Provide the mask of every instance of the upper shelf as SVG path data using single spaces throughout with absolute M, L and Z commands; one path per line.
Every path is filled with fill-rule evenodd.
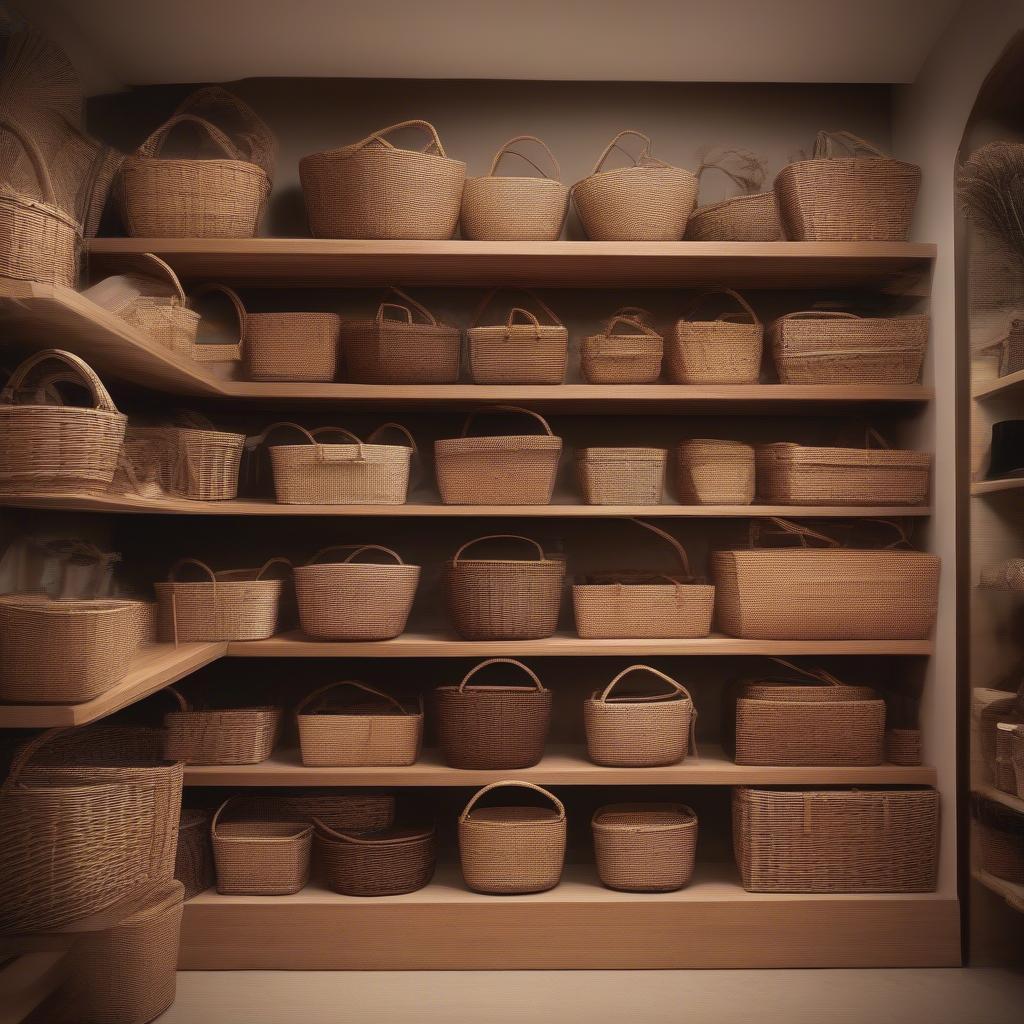
M 974 386 L 972 390 L 972 398 L 977 399 L 983 399 L 998 396 L 1016 395 L 1024 391 L 1024 369 L 1013 373 L 994 378 L 984 380 Z

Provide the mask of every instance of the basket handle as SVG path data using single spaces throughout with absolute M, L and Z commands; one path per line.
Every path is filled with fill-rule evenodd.
M 288 428 L 298 432 L 311 444 L 316 445 L 316 440 L 312 433 L 300 425 L 290 421 L 278 421 L 268 426 L 259 434 L 246 438 L 245 445 L 246 450 L 251 453 L 257 451 L 266 441 L 271 434 L 281 428 Z
M 557 812 L 560 820 L 565 820 L 565 808 L 563 803 L 551 792 L 535 784 L 517 780 L 508 780 L 492 783 L 483 787 L 472 797 L 463 810 L 459 818 L 460 825 L 466 821 L 472 809 L 483 796 L 494 789 L 505 787 L 527 789 L 538 793 L 551 801 Z
M 58 206 L 55 192 L 47 163 L 38 145 L 32 136 L 22 124 L 8 113 L 0 113 L 0 129 L 6 130 L 16 138 L 24 150 L 34 171 L 43 201 L 52 206 Z
M 179 560 L 172 565 L 168 572 L 168 580 L 171 582 L 177 582 L 176 577 L 179 571 L 183 566 L 191 564 L 198 567 L 208 574 L 210 581 L 216 586 L 217 582 L 216 575 L 212 569 L 204 562 L 192 557 L 186 557 Z
M 875 522 L 891 528 L 896 531 L 898 535 L 896 539 L 884 547 L 887 549 L 897 548 L 903 545 L 909 548 L 913 549 L 913 544 L 910 538 L 907 527 L 899 521 L 879 518 L 865 521 L 869 522 Z
M 427 308 L 412 297 L 394 286 L 390 286 L 389 290 L 404 301 L 405 305 L 389 302 L 382 302 L 378 309 L 376 320 L 382 323 L 384 309 L 400 310 L 406 313 L 408 323 L 412 323 L 413 319 L 410 307 L 419 312 L 431 326 L 438 326 L 438 320 Z
M 708 290 L 698 295 L 682 318 L 689 321 L 707 297 L 708 298 L 715 295 L 725 295 L 733 299 L 750 318 L 752 323 L 759 326 L 761 322 L 753 308 L 740 293 L 730 288 L 722 286 Z M 719 315 L 719 320 L 729 316 L 736 317 L 740 314 L 732 314 L 724 313 Z
M 478 326 L 480 317 L 498 293 L 503 291 L 525 295 L 550 319 L 553 326 L 564 326 L 563 322 L 543 300 L 533 290 L 522 288 L 493 288 L 486 293 L 474 312 L 470 324 L 470 328 Z M 520 306 L 513 309 L 525 312 Z M 510 324 L 510 320 L 506 326 Z
M 653 700 L 669 700 L 680 696 L 684 696 L 692 701 L 692 697 L 686 687 L 676 681 L 666 674 L 652 667 L 642 664 L 637 664 L 628 667 L 617 674 L 601 693 L 598 699 L 602 702 L 606 702 L 612 691 L 623 678 L 636 671 L 644 671 L 669 684 L 673 688 L 669 693 L 657 695 L 644 699 Z
M 807 540 L 816 540 L 822 542 L 826 547 L 837 548 L 842 546 L 840 542 L 834 538 L 797 523 L 777 517 L 768 517 L 767 521 L 773 525 L 778 533 L 799 537 L 802 547 L 809 547 Z M 750 526 L 750 547 L 756 547 L 764 531 L 762 522 L 752 520 Z
M 376 443 L 375 439 L 387 430 L 393 430 L 401 433 L 408 442 L 408 446 L 414 454 L 418 454 L 418 447 L 411 433 L 405 427 L 398 423 L 389 421 L 377 427 L 367 438 L 366 443 Z
M 506 664 L 515 666 L 527 674 L 538 690 L 543 693 L 544 687 L 536 673 L 523 663 L 515 659 L 499 657 L 488 659 L 476 665 L 466 673 L 459 685 L 459 692 L 463 692 L 469 680 L 485 667 L 496 664 Z
M 388 148 L 396 148 L 384 136 L 403 129 L 413 127 L 421 129 L 430 136 L 431 140 L 421 152 L 426 152 L 432 148 L 436 150 L 436 154 L 441 157 L 447 156 L 436 129 L 431 123 L 424 120 L 414 119 L 401 122 L 382 129 L 372 134 L 355 145 L 353 149 L 361 149 L 375 141 Z
M 545 178 L 556 181 L 561 181 L 561 172 L 560 167 L 554 155 L 548 146 L 538 137 L 531 135 L 521 135 L 508 140 L 497 152 L 494 157 L 487 176 L 492 177 L 502 158 L 507 155 L 516 156 L 529 164 Z M 554 170 L 554 177 L 549 176 L 539 165 L 517 150 L 509 149 L 515 144 L 522 141 L 533 142 L 543 149 Z
M 792 319 L 853 319 L 857 320 L 862 319 L 859 315 L 851 312 L 832 310 L 806 310 L 791 312 L 777 318 L 777 322 Z
M 188 300 L 180 280 L 178 276 L 171 266 L 165 261 L 154 253 L 147 252 L 140 254 L 142 258 L 151 262 L 158 269 L 163 273 L 175 289 L 183 304 Z
M 282 565 L 287 566 L 288 571 L 291 572 L 293 567 L 291 561 L 287 558 L 283 556 L 276 556 L 267 560 L 257 571 L 256 578 L 258 580 L 262 579 L 263 575 L 271 566 L 278 565 Z
M 403 844 L 407 842 L 407 838 L 401 836 L 387 839 L 373 838 L 363 838 L 361 833 L 339 831 L 326 824 L 322 819 L 313 816 L 311 820 L 315 829 L 327 836 L 349 844 L 363 846 L 372 846 L 376 847 Z
M 649 531 L 669 543 L 675 550 L 686 578 L 691 579 L 693 578 L 687 553 L 682 544 L 672 535 L 648 522 L 630 516 L 629 521 Z
M 883 435 L 873 427 L 867 426 L 865 429 L 865 448 L 871 449 L 872 445 L 882 450 L 890 450 L 891 447 Z
M 0 396 L 0 403 L 13 404 L 16 393 L 22 389 L 32 370 L 44 363 L 52 361 L 62 363 L 72 371 L 73 376 L 65 379 L 80 379 L 90 392 L 95 409 L 116 414 L 118 411 L 109 393 L 96 373 L 87 363 L 75 354 L 54 348 L 37 351 L 27 358 L 14 370 Z
M 615 328 L 621 325 L 624 325 L 638 329 L 642 333 L 651 337 L 659 337 L 657 332 L 642 322 L 641 318 L 625 315 L 621 312 L 612 316 L 607 323 L 605 329 L 605 336 L 610 337 L 614 334 Z
M 37 752 L 59 734 L 67 731 L 67 727 L 56 727 L 38 733 L 31 739 L 20 745 L 10 764 L 7 777 L 0 789 L 0 796 L 5 795 L 16 785 L 22 771 Z
M 405 707 L 393 697 L 360 681 L 354 680 L 344 680 L 325 685 L 308 694 L 295 708 L 295 714 L 302 714 L 317 698 L 321 698 L 330 691 L 344 687 L 349 687 L 360 690 L 380 698 L 394 706 L 404 715 L 410 714 Z
M 491 406 L 482 407 L 471 412 L 464 422 L 460 437 L 467 437 L 469 429 L 478 415 L 502 411 L 520 413 L 532 417 L 541 424 L 547 436 L 554 436 L 549 424 L 545 418 L 539 414 L 523 407 L 500 404 Z
M 825 683 L 832 686 L 839 686 L 843 685 L 839 679 L 825 670 L 818 667 L 812 669 L 808 669 L 781 658 L 773 657 L 771 660 L 793 672 L 800 674 L 810 679 Z
M 207 283 L 192 291 L 192 300 L 204 295 L 214 293 L 223 294 L 229 299 L 236 314 L 239 330 L 239 343 L 242 343 L 247 317 L 247 311 L 238 293 L 230 286 L 218 283 Z
M 193 123 L 199 126 L 216 146 L 231 160 L 243 161 L 242 154 L 228 136 L 216 126 L 203 118 L 192 114 L 175 114 L 155 130 L 140 146 L 136 152 L 137 157 L 154 158 L 158 156 L 168 135 L 173 128 L 182 123 Z
M 617 150 L 625 155 L 636 167 L 641 161 L 652 160 L 652 140 L 645 134 L 636 130 L 626 129 L 618 133 L 608 144 L 602 152 L 591 173 L 592 175 L 600 172 L 605 161 L 613 150 Z M 638 157 L 634 157 L 626 149 L 619 145 L 619 141 L 627 136 L 632 136 L 643 140 L 644 144 Z
M 490 540 L 503 539 L 519 540 L 531 545 L 535 548 L 537 555 L 538 561 L 545 561 L 545 555 L 542 547 L 539 543 L 532 539 L 522 535 L 502 534 L 482 536 L 466 542 L 457 550 L 452 559 L 452 563 L 457 563 L 465 550 L 479 543 Z
M 750 195 L 757 192 L 763 187 L 766 170 L 764 162 L 749 150 L 738 148 L 729 148 L 716 151 L 713 159 L 703 158 L 694 173 L 699 183 L 706 170 L 716 170 L 728 177 L 737 187 L 739 195 Z M 725 162 L 732 155 L 750 168 L 751 173 L 747 176 L 727 168 Z
M 190 704 L 179 690 L 172 685 L 168 685 L 163 688 L 163 691 L 173 697 L 179 706 L 180 712 L 188 712 L 191 708 Z
M 888 155 L 872 143 L 846 130 L 839 131 L 819 131 L 816 136 L 814 151 L 814 158 L 819 159 L 823 158 L 830 159 L 838 158 L 844 155 L 855 156 L 862 155 L 887 159 Z
M 405 564 L 398 553 L 387 547 L 371 544 L 343 544 L 327 546 L 321 549 L 308 559 L 305 565 L 313 565 L 323 556 L 332 552 L 349 551 L 350 553 L 340 564 L 346 564 L 363 552 L 370 550 L 380 551 L 391 555 L 400 566 Z

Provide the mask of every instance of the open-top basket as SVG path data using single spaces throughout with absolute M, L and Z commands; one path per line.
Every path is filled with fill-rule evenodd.
M 282 713 L 279 707 L 259 706 L 225 709 L 194 708 L 176 687 L 168 686 L 163 690 L 178 702 L 178 710 L 167 713 L 164 718 L 165 735 L 164 752 L 167 758 L 195 765 L 238 764 L 258 764 L 271 756 L 279 731 Z
M 415 891 L 427 885 L 433 876 L 436 858 L 436 839 L 434 826 L 395 826 L 378 832 L 362 833 L 347 832 L 335 829 L 319 819 L 314 819 L 317 859 L 329 888 L 344 895 L 370 897 L 398 895 Z
M 763 345 L 763 325 L 751 305 L 735 290 L 723 287 L 710 290 L 697 297 L 683 318 L 678 320 L 666 344 L 665 360 L 669 379 L 676 384 L 756 384 L 760 374 Z M 739 312 L 721 312 L 712 320 L 694 318 L 707 299 L 715 296 L 725 296 L 741 307 Z
M 657 505 L 663 502 L 668 453 L 666 449 L 633 447 L 577 448 L 574 460 L 579 488 L 585 503 L 595 505 Z
M 764 242 L 781 240 L 783 236 L 774 190 L 763 191 L 765 171 L 764 163 L 748 151 L 735 149 L 714 152 L 711 159 L 703 159 L 695 174 L 700 185 L 707 170 L 717 170 L 731 180 L 738 190 L 739 194 L 696 208 L 690 218 L 686 228 L 686 240 L 703 241 L 735 241 Z M 745 173 L 734 170 L 737 160 Z
M 581 366 L 584 377 L 591 384 L 651 384 L 657 381 L 661 373 L 664 345 L 663 337 L 644 322 L 645 311 L 628 309 L 613 314 L 601 332 L 584 338 L 581 347 Z
M 196 340 L 201 315 L 189 306 L 188 299 L 177 274 L 164 260 L 152 253 L 144 253 L 139 257 L 147 262 L 148 274 L 130 274 L 131 288 L 127 301 L 110 309 L 132 326 L 140 330 L 149 338 L 167 349 L 194 358 L 198 358 Z
M 676 448 L 675 471 L 675 488 L 678 501 L 682 504 L 713 505 L 748 505 L 753 502 L 756 490 L 755 451 L 751 445 L 732 440 L 696 438 L 680 441 Z

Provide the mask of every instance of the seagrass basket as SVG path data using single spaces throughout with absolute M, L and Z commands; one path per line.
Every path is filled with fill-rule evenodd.
M 784 238 L 773 190 L 764 191 L 765 164 L 747 149 L 716 149 L 702 160 L 696 172 L 698 187 L 703 183 L 705 173 L 710 170 L 718 171 L 729 179 L 738 190 L 739 194 L 696 208 L 687 223 L 686 240 L 703 241 L 777 241 Z
M 664 345 L 663 337 L 644 323 L 640 316 L 626 315 L 620 312 L 611 317 L 601 332 L 584 338 L 581 347 L 581 366 L 584 377 L 590 384 L 649 384 L 657 382 L 661 374 Z
M 189 899 L 210 888 L 215 884 L 216 877 L 209 831 L 210 815 L 206 810 L 182 808 L 180 819 L 174 876 L 184 886 L 184 899 Z
M 761 367 L 764 328 L 755 311 L 739 293 L 730 288 L 718 288 L 699 295 L 683 318 L 679 319 L 666 341 L 665 361 L 669 381 L 678 384 L 752 384 L 758 382 Z M 727 296 L 742 308 L 740 312 L 722 312 L 714 319 L 694 319 L 708 297 Z
M 597 871 L 602 884 L 611 889 L 632 892 L 666 892 L 681 889 L 691 881 L 694 868 L 698 829 L 697 815 L 689 806 L 675 803 L 622 803 L 607 805 L 598 809 L 591 820 Z
M 143 253 L 140 258 L 148 261 L 155 273 L 148 275 L 132 275 L 132 280 L 139 289 L 127 302 L 110 309 L 126 322 L 144 333 L 147 337 L 170 350 L 193 358 L 197 347 L 196 341 L 201 315 L 189 306 L 186 294 L 176 273 L 165 261 L 152 253 Z
M 351 832 L 371 832 L 389 828 L 395 823 L 396 803 L 394 795 L 357 790 L 345 792 L 332 788 L 323 790 L 305 789 L 293 795 L 254 798 L 244 802 L 240 807 L 247 819 L 291 822 L 300 821 L 311 825 L 314 818 L 320 819 L 337 830 Z
M 887 763 L 900 765 L 915 766 L 923 763 L 923 752 L 922 733 L 920 729 L 912 728 L 888 728 L 885 733 L 884 740 L 884 758 Z
M 527 289 L 523 293 L 548 321 L 544 323 L 530 309 L 519 306 L 511 306 L 503 323 L 480 325 L 480 318 L 500 289 L 493 289 L 486 294 L 477 308 L 467 331 L 470 377 L 475 384 L 561 384 L 565 377 L 568 355 L 568 331 L 560 319 L 540 297 Z
M 583 448 L 576 451 L 574 459 L 578 484 L 585 503 L 593 505 L 657 505 L 663 500 L 668 452 L 664 449 L 610 447 L 606 448 Z
M 1024 884 L 1024 823 L 1018 813 L 975 795 L 971 795 L 972 833 L 975 867 L 998 878 L 1014 884 Z
M 260 706 L 226 709 L 193 708 L 176 687 L 168 686 L 163 690 L 177 701 L 179 709 L 164 716 L 165 737 L 164 750 L 166 758 L 194 765 L 258 764 L 271 756 L 279 732 L 282 713 L 280 707 Z
M 316 856 L 327 887 L 339 894 L 364 897 L 400 895 L 421 889 L 429 883 L 434 873 L 436 857 L 436 839 L 434 826 L 395 826 L 382 831 L 357 833 L 338 831 L 316 818 L 315 823 Z
M 682 504 L 711 505 L 750 505 L 755 498 L 755 449 L 751 446 L 737 441 L 713 439 L 689 439 L 680 442 L 676 449 L 675 472 L 675 486 L 677 499 Z
M 1020 757 L 1019 730 L 1019 723 L 1015 714 L 1004 715 L 1004 720 L 995 723 L 994 733 L 994 782 L 997 789 L 1015 795 L 1020 795 L 1018 767 Z

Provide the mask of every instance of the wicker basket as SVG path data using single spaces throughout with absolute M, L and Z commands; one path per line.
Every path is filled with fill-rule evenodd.
M 550 505 L 562 448 L 562 438 L 554 436 L 548 423 L 541 415 L 517 406 L 497 405 L 475 410 L 466 418 L 460 437 L 435 441 L 435 460 L 438 486 L 442 503 L 458 505 Z M 543 435 L 508 435 L 473 437 L 467 435 L 477 415 L 509 411 L 531 417 L 545 430 Z
M 125 303 L 110 310 L 162 347 L 193 358 L 197 347 L 196 339 L 201 315 L 189 307 L 187 297 L 176 273 L 165 261 L 152 253 L 142 253 L 141 257 L 150 262 L 162 279 L 156 281 L 154 276 L 131 276 L 139 291 Z
M 922 733 L 920 729 L 910 728 L 891 728 L 886 730 L 884 738 L 884 758 L 887 763 L 898 765 L 913 766 L 921 765 L 923 761 L 923 754 Z
M 495 289 L 487 293 L 477 308 L 467 331 L 470 377 L 475 384 L 540 384 L 555 385 L 563 383 L 568 360 L 568 331 L 559 318 L 539 296 L 529 291 L 523 292 L 550 322 L 542 324 L 536 315 L 527 308 L 511 306 L 504 323 L 479 326 L 480 318 L 499 290 Z
M 165 736 L 164 751 L 166 758 L 194 765 L 258 764 L 271 756 L 280 729 L 281 709 L 277 707 L 261 706 L 227 709 L 194 709 L 176 688 L 169 686 L 164 690 L 177 700 L 180 709 L 164 716 Z
M 581 347 L 581 366 L 584 377 L 590 384 L 649 384 L 657 382 L 661 373 L 664 345 L 663 337 L 644 323 L 639 317 L 617 313 L 610 318 L 602 332 L 584 338 Z
M 184 896 L 186 900 L 212 887 L 215 883 L 216 877 L 209 831 L 210 815 L 206 810 L 182 808 L 180 819 L 174 877 L 184 885 Z
M 498 534 L 479 537 L 462 545 L 446 567 L 446 588 L 453 625 L 461 638 L 467 640 L 523 640 L 547 638 L 556 631 L 565 575 L 565 562 L 563 557 L 548 558 L 539 543 L 521 535 Z M 467 549 L 478 544 L 497 540 L 510 540 L 531 545 L 537 557 L 527 559 L 467 558 L 463 556 Z
M 390 288 L 399 301 L 387 301 L 380 304 L 373 319 L 349 319 L 342 322 L 340 331 L 341 353 L 345 364 L 346 380 L 364 384 L 442 384 L 457 383 L 460 375 L 461 333 L 460 328 L 441 322 L 424 306 L 398 288 Z M 423 321 L 417 323 L 414 313 L 418 313 Z
M 65 492 L 98 493 L 108 489 L 114 476 L 126 429 L 127 418 L 118 412 L 109 394 L 94 371 L 76 355 L 56 349 L 45 349 L 28 356 L 14 371 L 0 395 L 0 493 Z M 84 385 L 91 392 L 93 408 L 83 408 L 52 404 L 52 388 L 40 387 L 28 403 L 20 404 L 31 391 L 31 382 L 39 369 L 49 363 L 64 364 L 65 372 L 45 378 L 50 382 L 67 381 Z
M 675 482 L 677 499 L 682 504 L 711 505 L 750 505 L 755 495 L 755 452 L 752 446 L 736 441 L 712 439 L 689 439 L 679 443 L 676 449 Z
M 695 812 L 687 805 L 671 803 L 622 803 L 604 806 L 596 811 L 591 821 L 597 870 L 601 883 L 611 889 L 630 892 L 665 892 L 679 890 L 689 883 L 693 875 L 699 822 Z
M 695 734 L 697 713 L 688 690 L 663 672 L 645 665 L 633 665 L 619 672 L 602 691 L 595 691 L 584 703 L 584 718 L 588 755 L 595 764 L 616 767 L 649 767 L 675 764 L 685 759 L 688 752 L 697 757 Z M 622 679 L 635 672 L 644 672 L 668 684 L 671 688 L 668 693 L 619 696 L 612 697 L 612 692 Z
M 678 320 L 666 346 L 665 359 L 668 376 L 671 382 L 678 384 L 752 384 L 758 382 L 761 368 L 764 328 L 752 307 L 738 292 L 728 288 L 719 288 L 704 293 L 697 298 L 683 318 Z M 695 320 L 694 316 L 709 296 L 724 295 L 736 301 L 743 311 L 736 313 L 722 312 L 714 320 Z
M 579 448 L 575 455 L 575 466 L 578 483 L 585 503 L 592 505 L 657 505 L 663 501 L 668 452 L 663 448 Z
M 378 545 L 340 545 L 326 548 L 316 553 L 307 564 L 294 569 L 295 587 L 301 628 L 307 635 L 317 639 L 344 640 L 387 640 L 404 632 L 420 577 L 420 566 L 405 564 L 395 551 Z M 390 561 L 366 563 L 352 560 L 368 552 L 380 553 Z M 317 564 L 323 556 L 343 550 L 350 552 L 343 560 Z
M 479 663 L 466 673 L 459 685 L 439 686 L 434 693 L 439 747 L 446 764 L 458 769 L 505 770 L 532 767 L 541 761 L 550 724 L 552 695 L 532 670 L 516 659 L 492 658 Z M 532 685 L 468 685 L 470 680 L 483 669 L 494 664 L 512 665 L 527 675 Z
M 703 159 L 696 173 L 699 187 L 707 170 L 717 170 L 729 178 L 742 193 L 717 202 L 698 207 L 687 222 L 686 239 L 697 241 L 733 241 L 766 242 L 782 240 L 783 236 L 774 191 L 763 191 L 764 163 L 747 150 L 725 150 L 713 154 L 714 159 Z M 729 168 L 730 158 L 734 161 L 738 159 L 746 174 L 737 173 Z
M 648 136 L 633 130 L 625 130 L 616 135 L 603 151 L 590 175 L 576 183 L 571 192 L 575 208 L 587 237 L 592 240 L 655 241 L 677 241 L 682 238 L 690 215 L 694 208 L 698 184 L 694 174 L 688 170 L 671 166 L 652 156 L 652 142 Z M 602 167 L 614 148 L 632 160 L 631 166 L 604 171 Z M 634 158 L 618 142 L 626 136 L 632 136 L 644 142 L 640 154 Z
M 421 748 L 424 719 L 422 697 L 415 709 L 411 709 L 386 693 L 353 679 L 329 684 L 312 692 L 300 702 L 296 709 L 302 763 L 307 766 L 324 767 L 406 766 L 416 763 Z M 343 687 L 352 688 L 370 696 L 370 700 L 338 707 L 325 699 L 328 694 Z
M 460 221 L 462 238 L 470 240 L 553 241 L 560 237 L 568 206 L 568 190 L 562 182 L 558 163 L 548 146 L 536 136 L 522 135 L 510 139 L 495 154 L 487 176 L 467 178 L 463 190 Z M 540 173 L 542 177 L 495 177 L 495 171 L 504 156 L 517 156 Z M 519 142 L 533 142 L 543 149 L 555 172 L 550 178 L 534 161 L 512 147 Z
M 303 157 L 298 164 L 312 236 L 322 238 L 364 239 L 451 239 L 458 223 L 466 169 L 465 163 L 448 158 L 435 128 L 424 120 L 410 120 L 385 128 L 352 145 Z M 396 149 L 384 136 L 408 127 L 420 129 L 431 138 L 425 150 Z
M 472 797 L 459 817 L 458 833 L 462 872 L 467 886 L 474 891 L 487 894 L 524 894 L 549 890 L 559 883 L 564 862 L 567 830 L 565 808 L 561 801 L 549 791 L 527 782 L 503 781 L 485 786 Z M 522 806 L 497 806 L 481 808 L 476 805 L 484 795 L 498 788 L 520 788 L 538 793 L 553 804 L 553 808 Z
M 797 161 L 784 167 L 776 177 L 774 185 L 781 220 L 787 239 L 799 241 L 907 241 L 921 178 L 921 167 L 889 158 L 873 145 L 847 132 L 818 132 L 813 159 Z
M 242 809 L 247 820 L 264 820 L 282 822 L 302 822 L 312 825 L 313 819 L 320 819 L 337 830 L 349 832 L 372 832 L 390 828 L 395 822 L 396 803 L 394 795 L 359 791 L 340 793 L 337 789 L 313 790 L 305 789 L 296 795 L 254 798 L 244 802 Z
M 357 833 L 338 831 L 316 818 L 316 853 L 327 888 L 344 895 L 364 897 L 399 895 L 416 891 L 427 885 L 433 876 L 436 859 L 436 840 L 434 827 L 393 827 L 379 832 Z
M 673 536 L 650 524 L 634 519 L 634 523 L 650 531 L 671 545 L 679 561 L 678 573 L 639 573 L 631 571 L 597 574 L 583 578 L 573 586 L 573 600 L 578 636 L 588 639 L 693 638 L 707 636 L 710 632 L 715 593 L 715 588 L 692 576 L 686 551 Z
M 0 278 L 36 282 L 74 288 L 77 280 L 79 247 L 82 239 L 82 227 L 70 213 L 58 207 L 51 176 L 45 158 L 29 132 L 7 113 L 0 116 L 0 129 L 13 135 L 24 150 L 39 186 L 41 198 L 20 193 L 8 185 L 0 185 Z
M 984 810 L 975 809 L 973 827 L 975 857 L 977 868 L 995 877 L 1017 885 L 1024 884 L 1024 832 L 1019 815 L 1015 817 L 1011 811 L 1000 815 L 991 804 L 984 804 Z
M 927 314 L 893 317 L 863 318 L 850 312 L 811 310 L 789 313 L 775 320 L 770 331 L 772 352 L 780 382 L 784 384 L 826 384 L 830 385 L 873 384 L 911 385 L 919 381 L 930 330 L 930 318 Z
M 735 786 L 732 791 L 733 845 L 743 887 L 752 892 L 854 893 L 859 892 L 933 892 L 937 885 L 939 794 L 932 789 L 888 790 L 772 790 Z
M 1019 743 L 1017 739 L 1020 723 L 1016 720 L 1018 716 L 1013 713 L 1003 716 L 1003 720 L 996 722 L 992 731 L 994 740 L 994 755 L 993 759 L 995 788 L 1013 795 L 1020 795 L 1018 787 L 1018 776 L 1016 768 L 1015 753 L 1019 756 Z
M 121 208 L 125 227 L 129 236 L 157 238 L 251 238 L 256 234 L 271 188 L 270 180 L 263 168 L 241 159 L 239 149 L 220 129 L 202 118 L 188 113 L 173 116 L 149 136 L 134 154 L 125 159 L 121 169 Z M 195 124 L 223 154 L 223 159 L 160 158 L 164 143 L 171 130 L 183 123 Z

